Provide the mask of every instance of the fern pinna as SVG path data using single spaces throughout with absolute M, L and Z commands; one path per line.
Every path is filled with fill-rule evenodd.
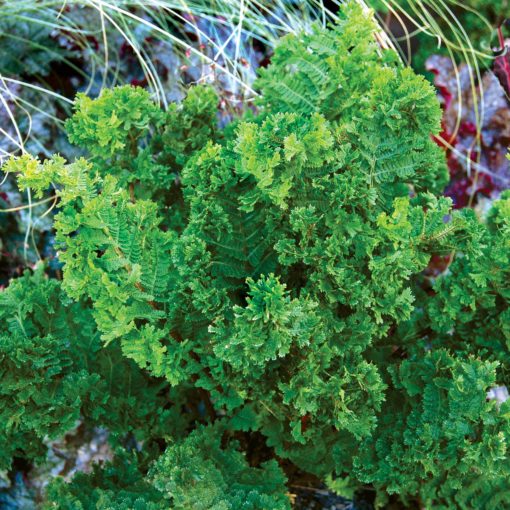
M 6 306 L 4 327 L 17 330 L 2 341 L 3 381 L 22 371 L 15 346 L 37 342 L 40 350 L 54 351 L 54 341 L 63 347 L 46 359 L 62 373 L 54 382 L 50 372 L 33 384 L 43 396 L 54 383 L 61 395 L 50 425 L 31 419 L 29 402 L 16 400 L 15 385 L 4 385 L 0 396 L 8 407 L 20 410 L 2 431 L 0 445 L 16 431 L 25 439 L 6 454 L 5 467 L 13 455 L 41 460 L 45 434 L 60 435 L 78 419 L 115 430 L 116 459 L 68 484 L 56 480 L 47 491 L 48 508 L 173 508 L 256 509 L 291 508 L 284 483 L 298 469 L 339 486 L 375 488 L 377 506 L 397 501 L 412 508 L 493 508 L 507 497 L 509 418 L 508 405 L 486 400 L 489 388 L 506 383 L 508 292 L 507 277 L 510 210 L 506 194 L 484 221 L 469 211 L 452 211 L 449 199 L 439 196 L 447 176 L 442 154 L 429 135 L 439 133 L 441 112 L 432 87 L 375 44 L 375 25 L 355 3 L 343 6 L 337 26 L 283 38 L 268 68 L 260 72 L 258 108 L 222 130 L 216 124 L 217 99 L 212 88 L 192 87 L 183 103 L 163 112 L 142 88 L 124 87 L 106 91 L 94 101 L 81 95 L 67 127 L 72 141 L 87 149 L 91 157 L 68 163 L 58 156 L 43 162 L 27 155 L 10 160 L 4 170 L 18 173 L 19 186 L 41 195 L 52 183 L 60 200 L 55 222 L 58 252 L 64 268 L 62 284 L 46 281 L 28 303 L 41 303 L 55 286 L 64 298 L 54 313 L 58 320 L 85 321 L 88 328 L 55 337 L 48 321 L 27 330 L 28 312 Z M 96 395 L 95 381 L 109 377 L 94 361 L 111 350 L 139 381 L 132 405 L 140 405 L 140 413 L 108 413 L 104 406 L 121 404 L 119 393 Z M 456 253 L 449 273 L 432 282 L 426 271 L 432 256 Z M 8 301 L 18 287 L 31 288 L 41 272 L 14 282 L 3 294 Z M 76 400 L 67 402 L 66 380 L 81 380 Z M 89 357 L 82 337 L 101 339 L 102 348 Z M 263 442 L 263 459 L 253 454 L 253 441 Z M 128 434 L 135 435 L 139 449 L 129 449 Z M 149 415 L 154 421 L 149 428 L 139 422 Z

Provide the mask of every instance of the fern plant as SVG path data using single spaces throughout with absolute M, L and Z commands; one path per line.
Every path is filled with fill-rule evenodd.
M 151 443 L 163 437 L 172 430 L 179 431 L 187 421 L 177 410 L 181 404 L 180 398 L 164 381 L 148 377 L 132 362 L 123 357 L 118 346 L 101 347 L 100 336 L 89 309 L 84 303 L 74 302 L 63 292 L 59 280 L 45 278 L 44 266 L 40 265 L 32 275 L 28 273 L 12 282 L 0 295 L 0 352 L 1 368 L 0 413 L 2 426 L 0 430 L 0 470 L 9 468 L 14 457 L 39 462 L 44 460 L 49 442 L 72 430 L 81 422 L 90 428 L 99 426 L 109 429 L 115 442 L 122 441 L 128 436 Z
M 28 155 L 9 160 L 4 169 L 17 173 L 19 186 L 40 195 L 53 183 L 60 201 L 54 224 L 63 274 L 62 284 L 48 282 L 66 297 L 54 316 L 87 317 L 87 328 L 65 338 L 54 362 L 73 378 L 86 366 L 100 381 L 104 373 L 79 359 L 67 363 L 67 352 L 80 352 L 80 338 L 100 338 L 103 347 L 91 357 L 95 361 L 112 348 L 137 375 L 140 406 L 134 417 L 103 411 L 105 403 L 121 404 L 83 383 L 83 395 L 69 406 L 65 398 L 58 401 L 55 435 L 63 432 L 79 414 L 92 423 L 100 422 L 117 433 L 118 460 L 68 484 L 56 480 L 48 491 L 48 508 L 290 508 L 284 474 L 299 470 L 330 481 L 348 476 L 355 490 L 369 483 L 376 491 L 379 506 L 394 498 L 411 507 L 419 503 L 427 508 L 490 508 L 493 501 L 504 501 L 509 415 L 506 408 L 486 399 L 487 391 L 502 380 L 506 348 L 473 339 L 477 315 L 489 307 L 497 325 L 503 324 L 508 302 L 504 290 L 495 302 L 492 293 L 503 285 L 508 214 L 507 198 L 498 203 L 485 224 L 470 211 L 452 211 L 450 200 L 439 195 L 448 177 L 440 148 L 430 138 L 440 130 L 441 111 L 430 84 L 399 64 L 393 52 L 382 52 L 371 35 L 377 28 L 356 3 L 347 3 L 336 26 L 285 38 L 257 83 L 261 93 L 256 114 L 248 113 L 223 131 L 215 124 L 216 95 L 205 87 L 191 89 L 185 102 L 164 114 L 143 90 L 130 87 L 115 88 L 93 101 L 81 95 L 67 127 L 72 141 L 84 145 L 91 157 L 67 163 L 60 155 L 42 162 Z M 455 269 L 428 294 L 423 273 L 433 255 L 458 251 Z M 481 258 L 491 242 L 500 248 L 494 254 L 503 273 L 490 284 Z M 467 314 L 452 301 L 456 284 L 463 288 L 466 304 L 473 303 L 481 285 L 488 295 Z M 22 418 L 8 428 L 40 439 L 42 424 Z M 138 450 L 131 452 L 126 437 L 137 422 Z M 6 398 L 22 411 L 27 406 L 8 385 Z M 49 291 L 42 288 L 27 303 L 43 301 Z M 254 456 L 251 446 L 257 439 L 264 455 Z M 474 285 L 464 285 L 462 278 L 477 272 Z M 47 323 L 37 336 L 54 338 Z M 42 378 L 35 391 L 46 391 L 48 383 Z M 8 363 L 15 363 L 15 352 L 7 350 Z M 11 286 L 30 285 L 29 276 Z M 35 456 L 21 447 L 15 455 Z M 473 342 L 481 348 L 471 354 Z M 66 378 L 57 377 L 58 389 Z

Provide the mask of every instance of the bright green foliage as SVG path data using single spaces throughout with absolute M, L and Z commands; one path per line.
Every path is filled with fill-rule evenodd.
M 265 462 L 259 467 L 250 467 L 235 441 L 230 441 L 226 447 L 222 445 L 223 425 L 219 423 L 212 426 L 199 428 L 182 441 L 171 445 L 151 466 L 148 474 L 144 477 L 144 469 L 134 453 L 119 451 L 113 463 L 109 463 L 102 469 L 96 468 L 91 475 L 77 474 L 69 485 L 59 479 L 55 480 L 49 487 L 47 509 L 72 510 L 105 509 L 126 510 L 165 510 L 169 508 L 180 510 L 290 510 L 290 501 L 286 494 L 285 477 L 275 460 Z
M 257 82 L 264 92 L 260 103 L 276 111 L 310 114 L 318 111 L 329 121 L 336 121 L 335 139 L 350 156 L 345 163 L 355 156 L 359 164 L 365 167 L 364 183 L 380 185 L 382 194 L 403 181 L 412 181 L 414 188 L 441 191 L 447 178 L 442 155 L 430 137 L 423 136 L 425 131 L 439 132 L 441 113 L 433 90 L 423 78 L 396 64 L 396 56 L 388 51 L 382 56 L 373 36 L 377 25 L 366 22 L 366 14 L 356 6 L 346 6 L 340 14 L 340 19 L 335 29 L 336 37 L 318 28 L 311 34 L 289 35 L 282 40 L 272 60 L 273 65 L 261 70 L 261 76 Z
M 120 438 L 130 435 L 149 441 L 179 429 L 187 421 L 171 408 L 165 410 L 163 406 L 172 401 L 179 404 L 179 396 L 171 392 L 165 383 L 146 376 L 131 362 L 123 358 L 118 347 L 114 345 L 101 349 L 99 335 L 89 309 L 78 303 L 73 303 L 61 289 L 60 281 L 45 279 L 41 265 L 32 276 L 28 274 L 12 282 L 8 289 L 0 293 L 0 441 L 0 470 L 9 467 L 13 456 L 42 460 L 46 452 L 45 443 L 62 435 L 73 428 L 79 420 L 84 420 L 90 426 L 105 426 Z
M 264 463 L 258 468 L 249 467 L 244 455 L 237 451 L 235 441 L 231 441 L 227 448 L 222 448 L 222 424 L 198 429 L 190 434 L 182 443 L 171 445 L 152 467 L 149 473 L 149 478 L 155 487 L 172 500 L 172 508 L 180 510 L 194 509 L 199 510 L 260 510 L 264 509 L 279 510 L 290 510 L 290 502 L 285 493 L 285 483 L 286 479 L 275 460 Z
M 75 104 L 75 114 L 65 125 L 71 142 L 89 149 L 92 155 L 103 157 L 107 156 L 111 157 L 118 154 L 124 153 L 133 155 L 137 151 L 139 139 L 147 135 L 152 122 L 157 122 L 162 115 L 160 110 L 150 99 L 144 89 L 127 86 L 110 90 L 106 89 L 97 100 L 92 100 L 82 93 L 77 96 Z
M 41 267 L 33 278 L 27 275 L 12 282 L 8 289 L 0 293 L 0 470 L 9 467 L 13 454 L 39 458 L 46 452 L 42 442 L 46 438 L 53 439 L 73 428 L 80 415 L 80 410 L 84 400 L 100 400 L 96 388 L 100 378 L 74 363 L 80 352 L 74 352 L 67 339 L 72 338 L 77 343 L 86 342 L 89 336 L 93 342 L 94 330 L 87 312 L 71 314 L 64 304 L 69 299 L 58 292 L 59 283 L 55 280 L 45 280 Z M 77 310 L 80 305 L 71 305 L 72 309 Z
M 93 317 L 105 351 L 116 349 L 161 385 L 165 379 L 173 389 L 154 397 L 147 388 L 142 409 L 157 409 L 157 426 L 138 429 L 138 438 L 170 445 L 144 478 L 177 508 L 286 508 L 284 478 L 275 462 L 249 467 L 241 450 L 246 444 L 231 437 L 264 437 L 269 454 L 314 475 L 374 485 L 380 502 L 395 493 L 412 506 L 420 497 L 425 505 L 459 505 L 463 497 L 481 503 L 489 490 L 502 494 L 502 481 L 509 471 L 504 455 L 508 433 L 506 406 L 486 402 L 486 392 L 500 381 L 505 355 L 493 352 L 486 331 L 473 333 L 489 309 L 493 326 L 505 330 L 504 288 L 508 242 L 508 197 L 497 204 L 485 227 L 472 212 L 452 212 L 450 200 L 439 196 L 446 174 L 440 150 L 429 137 L 439 130 L 440 110 L 430 86 L 377 47 L 372 37 L 374 25 L 355 3 L 343 7 L 337 28 L 285 38 L 258 82 L 261 92 L 258 113 L 217 134 L 214 122 L 215 95 L 206 88 L 194 89 L 182 105 L 164 114 L 141 89 L 120 88 L 91 101 L 81 96 L 75 117 L 68 124 L 73 140 L 86 144 L 93 157 L 68 163 L 58 156 L 42 163 L 28 156 L 10 161 L 5 169 L 19 173 L 19 185 L 40 194 L 53 184 L 60 199 L 55 224 L 60 259 L 64 264 L 62 290 Z M 98 471 L 88 482 L 86 496 L 60 488 L 62 498 L 105 498 L 105 508 L 134 504 L 137 496 L 121 484 L 118 501 L 110 492 L 114 477 Z M 436 295 L 427 295 L 422 275 L 433 255 L 454 251 L 458 251 L 450 273 L 436 283 Z M 137 505 L 156 505 L 150 489 Z M 472 339 L 485 348 L 470 358 Z M 120 419 L 105 424 L 116 431 L 127 422 Z M 200 422 L 215 422 L 220 421 L 186 434 Z M 203 413 L 190 412 L 198 397 Z M 469 485 L 473 497 L 462 491 L 462 479 Z M 463 302 L 448 303 L 463 291 Z M 485 485 L 474 483 L 482 472 Z
M 399 494 L 404 501 L 410 502 L 418 496 L 424 507 L 434 509 L 469 508 L 496 508 L 509 496 L 508 488 L 501 492 L 494 492 L 497 486 L 503 487 L 510 468 L 507 453 L 510 429 L 510 402 L 504 403 L 498 411 L 496 401 L 487 401 L 487 389 L 495 385 L 497 363 L 485 362 L 475 358 L 457 359 L 446 351 L 439 349 L 416 358 L 406 360 L 391 370 L 393 389 L 388 395 L 385 412 L 378 425 L 380 432 L 367 442 L 355 460 L 355 468 L 361 481 L 374 484 L 380 491 L 381 504 L 385 502 L 384 492 Z M 475 494 L 482 487 L 482 494 Z
M 179 172 L 193 152 L 202 148 L 209 140 L 214 139 L 218 98 L 211 88 L 198 86 L 191 89 L 181 105 L 172 104 L 166 113 L 155 104 L 143 88 L 124 86 L 104 90 L 99 98 L 93 100 L 82 94 L 78 94 L 75 106 L 75 114 L 67 121 L 66 126 L 70 141 L 90 152 L 95 169 L 101 176 L 114 175 L 122 187 L 127 183 L 137 182 L 142 184 L 137 191 L 138 196 L 159 196 L 158 191 L 169 191 Z
M 435 342 L 465 353 L 476 351 L 483 355 L 499 360 L 502 364 L 501 371 L 504 378 L 499 382 L 509 384 L 506 366 L 510 359 L 509 355 L 510 339 L 510 282 L 509 278 L 510 264 L 510 192 L 504 192 L 500 200 L 496 201 L 489 212 L 486 224 L 478 232 L 479 241 L 474 245 L 476 251 L 464 253 L 456 257 L 450 267 L 450 275 L 438 279 L 435 284 L 436 295 L 427 308 L 428 315 L 427 319 L 437 335 Z
M 196 86 L 189 89 L 188 94 L 181 105 L 171 104 L 166 112 L 164 126 L 160 140 L 155 140 L 153 149 L 158 149 L 158 144 L 161 143 L 161 154 L 157 160 L 173 168 L 175 172 L 183 168 L 191 155 L 205 146 L 211 140 L 216 139 L 217 109 L 218 97 L 213 88 L 205 86 Z
M 170 256 L 165 252 L 173 236 L 157 228 L 159 222 L 156 205 L 146 200 L 131 201 L 128 192 L 117 187 L 117 181 L 111 176 L 102 177 L 91 175 L 91 166 L 83 159 L 66 166 L 61 158 L 57 157 L 40 165 L 26 158 L 18 160 L 25 168 L 24 177 L 20 179 L 21 186 L 29 182 L 38 193 L 48 186 L 50 181 L 64 185 L 62 191 L 57 192 L 61 198 L 61 212 L 56 216 L 55 225 L 57 232 L 56 240 L 66 248 L 59 256 L 65 266 L 64 288 L 73 299 L 87 297 L 95 303 L 93 313 L 104 341 L 108 343 L 115 339 L 121 339 L 125 353 L 143 367 L 150 365 L 152 373 L 157 376 L 166 376 L 171 382 L 178 382 L 180 377 L 178 371 L 168 372 L 168 362 L 164 355 L 166 348 L 159 341 L 169 334 L 169 329 L 157 326 L 165 314 L 159 308 L 168 285 Z
M 293 349 L 303 349 L 313 341 L 318 343 L 323 335 L 318 327 L 321 322 L 314 312 L 317 304 L 308 302 L 301 303 L 298 299 L 290 300 L 284 285 L 279 282 L 272 273 L 267 279 L 263 278 L 256 282 L 250 279 L 246 280 L 250 287 L 246 308 L 238 306 L 234 307 L 235 318 L 231 330 L 222 331 L 218 329 L 214 332 L 225 339 L 226 343 L 217 345 L 215 351 L 219 357 L 229 362 L 233 368 L 258 377 L 263 374 L 257 370 L 257 366 L 264 367 L 269 361 L 285 357 Z
M 90 510 L 94 509 L 103 510 L 165 510 L 169 508 L 168 502 L 161 493 L 146 481 L 139 467 L 136 455 L 120 450 L 112 463 L 108 463 L 103 467 L 96 466 L 90 475 L 79 473 L 74 477 L 71 483 L 67 483 L 61 478 L 55 479 L 50 485 L 47 492 L 48 501 L 45 506 L 45 510 Z

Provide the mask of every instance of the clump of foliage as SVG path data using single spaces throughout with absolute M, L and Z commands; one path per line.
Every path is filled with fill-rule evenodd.
M 480 239 L 473 257 L 462 256 L 456 257 L 449 269 L 450 275 L 438 278 L 435 284 L 435 295 L 428 305 L 427 312 L 428 320 L 437 336 L 437 341 L 444 345 L 450 345 L 466 353 L 475 352 L 499 362 L 500 383 L 509 384 L 508 367 L 508 348 L 510 340 L 508 301 L 510 297 L 510 288 L 508 282 L 508 273 L 510 265 L 508 247 L 510 232 L 510 191 L 504 191 L 499 201 L 495 201 L 487 217 L 485 227 L 478 232 Z
M 3 325 L 0 339 L 1 379 L 2 383 L 0 392 L 1 412 L 0 448 L 2 452 L 0 468 L 4 469 L 9 466 L 11 457 L 21 450 L 29 457 L 41 457 L 44 452 L 43 441 L 45 437 L 53 438 L 66 432 L 74 426 L 79 417 L 81 407 L 85 399 L 90 399 L 91 403 L 100 398 L 96 390 L 99 378 L 85 369 L 86 364 L 77 362 L 81 354 L 79 347 L 94 338 L 94 330 L 85 309 L 82 322 L 78 319 L 81 314 L 69 311 L 63 306 L 61 299 L 69 300 L 58 292 L 59 282 L 55 280 L 44 280 L 40 269 L 33 277 L 27 275 L 12 282 L 8 289 L 0 294 L 0 317 Z M 76 343 L 76 347 L 65 342 L 68 334 Z M 72 308 L 75 312 L 79 305 L 72 304 Z
M 113 461 L 102 466 L 95 465 L 92 474 L 77 473 L 70 483 L 66 483 L 62 478 L 58 478 L 49 486 L 47 495 L 48 501 L 44 509 L 83 510 L 95 508 L 108 508 L 122 510 L 162 510 L 169 507 L 168 501 L 164 501 L 163 495 L 146 481 L 139 467 L 139 460 L 135 453 L 131 454 L 123 450 L 119 450 Z
M 378 502 L 382 504 L 388 501 L 387 494 L 398 494 L 402 501 L 411 505 L 417 494 L 424 508 L 444 509 L 457 508 L 497 508 L 508 500 L 508 489 L 505 485 L 509 468 L 507 455 L 508 441 L 508 401 L 498 410 L 496 400 L 487 401 L 487 388 L 495 385 L 497 363 L 484 361 L 473 356 L 456 357 L 441 348 L 421 356 L 411 356 L 399 365 L 390 367 L 391 383 L 396 390 L 388 395 L 385 412 L 379 423 L 379 433 L 365 443 L 355 461 L 355 469 L 360 480 L 373 483 L 378 491 Z
M 46 508 L 62 509 L 114 508 L 124 510 L 164 510 L 168 508 L 182 509 L 255 510 L 261 509 L 290 510 L 290 502 L 285 493 L 285 477 L 274 459 L 263 463 L 260 468 L 250 467 L 242 453 L 238 451 L 236 441 L 230 441 L 226 448 L 222 447 L 222 437 L 225 427 L 220 421 L 213 425 L 199 428 L 181 441 L 170 445 L 151 467 L 147 475 L 142 475 L 143 467 L 138 454 L 119 450 L 113 462 L 100 469 L 97 465 L 91 475 L 77 474 L 69 484 L 57 478 L 48 490 L 49 501 Z
M 63 292 L 59 280 L 45 278 L 44 268 L 41 264 L 32 275 L 28 273 L 12 282 L 0 295 L 0 381 L 0 414 L 2 426 L 0 430 L 0 470 L 9 468 L 14 457 L 40 462 L 44 460 L 48 441 L 58 438 L 75 427 L 79 421 L 84 421 L 89 427 L 100 426 L 107 427 L 121 442 L 123 437 L 131 436 L 150 442 L 174 430 L 185 420 L 170 407 L 170 403 L 180 404 L 178 397 L 174 397 L 165 381 L 147 377 L 136 365 L 122 356 L 117 346 L 101 347 L 100 338 L 89 308 L 82 303 L 73 301 Z
M 124 87 L 108 91 L 95 101 L 79 96 L 75 114 L 67 124 L 72 141 L 83 145 L 91 155 L 68 163 L 60 155 L 42 162 L 28 155 L 10 160 L 4 169 L 17 173 L 19 186 L 41 196 L 52 183 L 60 200 L 54 225 L 63 273 L 63 283 L 46 282 L 63 295 L 52 317 L 78 324 L 76 333 L 54 333 L 53 321 L 6 339 L 7 346 L 37 338 L 42 347 L 61 342 L 47 362 L 60 368 L 61 377 L 44 370 L 33 392 L 46 392 L 45 376 L 60 391 L 55 410 L 31 419 L 32 407 L 6 386 L 5 401 L 27 413 L 4 432 L 40 438 L 43 425 L 54 434 L 62 433 L 78 415 L 115 431 L 120 452 L 114 462 L 67 484 L 57 480 L 48 491 L 49 508 L 174 508 L 254 509 L 289 508 L 284 472 L 299 470 L 333 482 L 349 475 L 351 490 L 370 484 L 376 491 L 379 506 L 394 498 L 411 507 L 419 502 L 427 508 L 491 508 L 491 502 L 504 500 L 510 413 L 486 397 L 491 386 L 503 383 L 507 344 L 495 349 L 478 319 L 490 312 L 499 328 L 507 313 L 504 247 L 508 245 L 509 198 L 497 202 L 485 223 L 470 210 L 452 211 L 451 200 L 440 195 L 448 177 L 441 150 L 430 138 L 441 130 L 441 110 L 430 84 L 400 64 L 392 52 L 382 52 L 372 37 L 376 27 L 356 3 L 344 5 L 337 26 L 284 38 L 267 69 L 260 72 L 258 111 L 222 130 L 216 126 L 216 97 L 207 87 L 191 88 L 186 101 L 164 113 L 138 88 Z M 111 349 L 144 382 L 136 385 L 141 404 L 126 418 L 118 411 L 126 391 L 113 400 L 88 379 L 107 377 L 95 364 Z M 431 257 L 457 251 L 452 270 L 428 293 L 423 275 Z M 16 375 L 18 353 L 6 348 L 5 377 L 23 381 L 37 375 Z M 29 307 L 19 321 L 24 326 L 49 291 L 43 287 L 24 301 Z M 71 403 L 66 399 L 65 378 L 83 377 Z M 135 424 L 141 452 L 132 451 L 126 437 Z M 31 288 L 29 275 L 5 290 Z M 481 259 L 492 244 L 497 265 Z M 253 441 L 263 440 L 264 455 L 253 455 Z M 10 455 L 35 456 L 21 445 Z M 101 349 L 81 344 L 100 337 Z M 457 284 L 463 301 L 453 301 Z
M 237 451 L 237 441 L 230 441 L 222 448 L 222 439 L 223 423 L 218 421 L 215 425 L 195 430 L 183 441 L 169 447 L 154 464 L 149 471 L 148 478 L 154 486 L 171 500 L 173 508 L 180 509 L 195 508 L 199 510 L 213 508 L 229 510 L 241 509 L 252 510 L 267 508 L 278 510 L 286 510 L 290 508 L 290 502 L 285 493 L 285 478 L 275 459 L 263 463 L 258 467 L 250 467 L 243 454 Z

